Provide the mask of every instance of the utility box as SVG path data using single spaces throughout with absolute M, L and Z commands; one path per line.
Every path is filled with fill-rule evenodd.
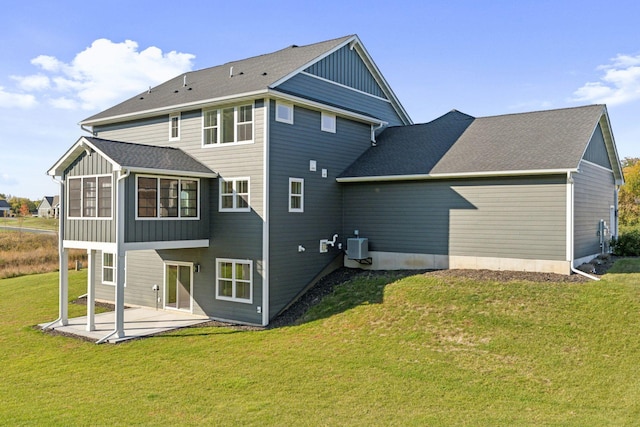
M 347 238 L 347 255 L 348 259 L 357 260 L 361 260 L 365 259 L 369 257 L 368 244 L 368 238 Z

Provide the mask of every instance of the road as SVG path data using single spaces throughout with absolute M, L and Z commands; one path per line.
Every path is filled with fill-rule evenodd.
M 0 225 L 0 230 L 4 230 L 19 231 L 32 233 L 43 234 L 56 234 L 56 232 L 55 231 L 40 229 L 24 227 L 6 226 L 4 226 Z

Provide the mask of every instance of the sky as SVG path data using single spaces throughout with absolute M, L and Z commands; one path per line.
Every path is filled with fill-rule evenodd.
M 640 31 L 637 22 L 640 11 L 640 1 L 564 1 L 560 0 L 476 1 L 466 0 L 378 1 L 325 0 L 321 2 L 289 1 L 196 1 L 164 2 L 141 0 L 44 1 L 34 0 L 4 6 L 0 19 L 0 193 L 37 200 L 58 193 L 58 185 L 45 173 L 81 136 L 88 135 L 78 124 L 83 119 L 186 71 L 200 69 L 278 50 L 294 44 L 305 45 L 356 33 L 415 124 L 428 122 L 453 109 L 477 117 L 606 103 L 620 159 L 640 156 Z

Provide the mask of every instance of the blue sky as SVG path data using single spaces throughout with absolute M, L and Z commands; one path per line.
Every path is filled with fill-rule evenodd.
M 415 123 L 430 121 L 454 108 L 477 117 L 606 102 L 620 157 L 640 157 L 640 33 L 637 22 L 640 11 L 640 3 L 636 1 L 453 1 L 429 1 L 401 2 L 328 0 L 317 2 L 287 1 L 259 2 L 207 2 L 184 0 L 179 2 L 135 1 L 39 1 L 13 2 L 0 16 L 0 193 L 37 199 L 58 192 L 58 187 L 45 173 L 83 133 L 77 122 L 184 71 L 203 68 L 280 49 L 293 44 L 303 45 L 351 34 L 357 34 Z

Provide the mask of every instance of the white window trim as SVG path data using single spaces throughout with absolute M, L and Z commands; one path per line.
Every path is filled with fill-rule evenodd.
M 232 178 L 219 179 L 219 195 L 218 202 L 219 212 L 251 212 L 251 204 L 250 177 L 234 177 Z M 222 198 L 223 194 L 222 191 L 222 187 L 224 182 L 233 182 L 233 208 L 223 208 Z M 236 191 L 238 181 L 247 181 L 247 192 L 248 206 L 245 208 L 237 208 L 238 195 Z
M 66 180 L 66 209 L 67 219 L 82 220 L 112 220 L 114 216 L 115 205 L 114 200 L 115 191 L 113 177 L 111 174 L 96 174 L 92 175 L 86 175 L 68 176 Z M 98 201 L 99 202 L 97 181 L 102 177 L 109 177 L 111 180 L 111 215 L 102 217 L 97 216 L 99 211 Z M 82 183 L 84 178 L 96 178 L 96 216 L 82 216 L 84 209 L 84 187 Z M 69 192 L 70 190 L 69 181 L 75 179 L 81 179 L 81 197 L 80 202 L 81 210 L 80 208 L 81 216 L 75 216 L 71 216 L 69 212 L 70 207 L 69 198 Z
M 255 103 L 248 103 L 231 107 L 231 106 L 206 109 L 202 109 L 201 126 L 201 144 L 202 148 L 218 147 L 239 145 L 250 144 L 254 143 L 255 135 L 255 124 L 256 110 Z M 252 138 L 249 140 L 237 141 L 238 111 L 240 107 L 252 106 L 252 122 L 251 120 Z M 229 108 L 234 108 L 234 127 L 233 125 L 234 138 L 234 142 L 221 142 L 222 118 L 222 110 Z M 218 143 L 211 143 L 209 144 L 205 143 L 205 113 L 212 111 L 216 111 L 217 117 L 217 124 L 216 129 Z M 245 124 L 249 122 L 241 122 Z
M 179 141 L 181 136 L 181 113 L 174 113 L 169 115 L 169 141 Z M 173 119 L 177 119 L 177 136 L 175 137 L 172 136 L 172 127 Z
M 239 259 L 217 258 L 216 261 L 216 280 L 215 299 L 242 303 L 253 304 L 253 261 L 248 259 Z M 235 279 L 236 264 L 249 264 L 249 299 L 244 299 L 235 297 L 236 291 L 236 277 Z M 233 263 L 232 273 L 232 297 L 220 296 L 219 293 L 219 284 L 220 280 L 228 280 L 230 279 L 220 277 L 220 269 L 219 267 L 221 262 Z
M 183 221 L 196 220 L 200 220 L 201 204 L 201 184 L 200 179 L 195 177 L 179 176 L 153 175 L 140 174 L 135 176 L 135 219 L 145 221 L 145 220 L 156 221 L 173 221 L 178 220 Z M 180 195 L 178 197 L 178 217 L 164 217 L 160 216 L 160 189 L 157 187 L 156 195 L 157 217 L 140 217 L 138 214 L 138 194 L 139 178 L 156 178 L 159 186 L 160 179 L 177 179 L 179 182 L 179 188 L 181 180 L 197 181 L 197 193 L 196 197 L 197 205 L 197 215 L 194 217 L 181 217 L 180 200 Z M 180 192 L 178 189 L 178 195 Z
M 337 119 L 335 114 L 328 113 L 324 112 L 321 112 L 321 130 L 325 132 L 336 133 Z M 331 124 L 331 126 L 325 126 L 325 119 L 332 119 Z
M 102 269 L 101 267 L 102 273 L 102 282 L 103 284 L 115 286 L 115 281 L 116 280 L 111 281 L 105 280 L 104 276 L 105 268 L 111 269 L 112 273 L 112 277 L 115 279 L 116 273 L 116 264 L 117 258 L 115 253 L 109 252 L 102 252 Z M 108 255 L 107 254 L 111 255 L 113 259 L 113 265 L 109 267 L 105 267 L 105 255 Z
M 304 179 L 298 178 L 289 178 L 288 191 L 288 211 L 294 213 L 300 213 L 304 212 Z M 301 194 L 292 194 L 291 189 L 291 185 L 293 182 L 297 182 L 301 183 Z M 293 208 L 291 204 L 291 200 L 292 196 L 300 196 L 300 208 Z
M 113 286 L 117 285 L 115 281 L 111 282 L 104 280 L 104 254 L 107 253 L 111 254 L 113 257 L 113 267 L 108 267 L 113 269 L 113 275 L 114 279 L 116 278 L 117 266 L 117 257 L 115 252 L 105 251 L 103 249 L 101 257 L 101 283 L 104 285 Z M 125 274 L 124 287 L 126 287 L 126 276 L 127 262 L 127 258 L 125 255 Z
M 275 117 L 276 121 L 289 124 L 294 124 L 294 107 L 292 103 L 285 102 L 277 100 L 276 103 L 275 113 Z M 286 108 L 288 112 L 287 117 L 282 117 L 279 115 L 280 107 Z

